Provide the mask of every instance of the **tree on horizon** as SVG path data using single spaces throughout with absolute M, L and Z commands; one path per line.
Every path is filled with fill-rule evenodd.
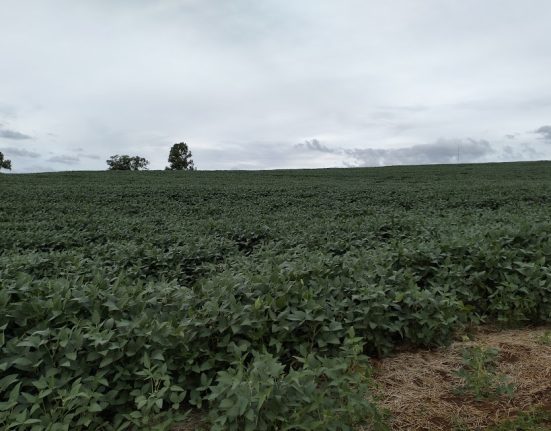
M 188 146 L 185 142 L 181 142 L 173 145 L 171 149 L 169 154 L 168 161 L 170 165 L 165 168 L 165 170 L 196 170 L 194 163 L 192 159 L 192 154 Z
M 11 160 L 5 159 L 4 153 L 0 152 L 0 169 L 2 169 L 11 170 L 12 168 Z
M 126 155 L 115 155 L 110 157 L 106 162 L 108 166 L 108 170 L 127 170 L 134 171 L 143 170 L 147 170 L 147 166 L 149 165 L 149 161 L 142 157 L 138 156 L 133 157 Z

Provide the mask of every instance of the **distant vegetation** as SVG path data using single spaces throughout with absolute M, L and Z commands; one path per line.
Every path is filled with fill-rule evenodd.
M 376 429 L 385 429 L 384 418 L 371 395 L 370 367 L 366 356 L 385 356 L 398 348 L 449 344 L 457 331 L 486 321 L 504 326 L 551 322 L 551 162 L 527 163 L 251 172 L 146 172 L 141 175 L 122 176 L 99 172 L 0 176 L 2 199 L 0 207 L 0 423 L 1 429 L 167 429 L 191 407 L 206 408 L 213 430 L 347 430 L 363 419 Z M 479 390 L 475 355 L 468 353 L 464 365 L 465 391 Z M 485 355 L 481 363 L 496 388 L 501 384 Z
M 150 162 L 144 158 L 137 156 L 132 157 L 127 155 L 115 155 L 110 157 L 110 159 L 106 161 L 109 170 L 125 170 L 134 171 L 146 169 Z
M 12 167 L 11 160 L 5 159 L 4 153 L 0 152 L 0 170 L 2 169 L 11 170 Z
M 164 170 L 195 170 L 194 163 L 192 159 L 192 154 L 186 143 L 183 142 L 172 145 L 168 159 L 169 165 Z M 149 161 L 142 157 L 138 156 L 118 155 L 110 156 L 110 159 L 106 161 L 109 170 L 126 170 L 131 171 L 146 170 L 149 163 Z
M 192 154 L 188 147 L 186 143 L 182 142 L 180 143 L 174 144 L 171 148 L 168 160 L 169 166 L 165 170 L 194 170 L 194 163 L 192 159 Z

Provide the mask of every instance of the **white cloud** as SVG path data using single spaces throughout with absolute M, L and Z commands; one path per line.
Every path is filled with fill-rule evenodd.
M 198 168 L 334 166 L 344 162 L 338 154 L 296 150 L 295 144 L 314 136 L 330 148 L 365 151 L 362 157 L 379 158 L 370 149 L 382 149 L 386 161 L 398 154 L 398 150 L 437 141 L 442 136 L 471 136 L 491 142 L 496 151 L 483 157 L 500 159 L 507 144 L 502 136 L 536 128 L 551 121 L 551 57 L 542 54 L 551 50 L 548 26 L 551 4 L 548 0 L 506 1 L 500 0 L 448 2 L 428 0 L 422 2 L 369 0 L 305 0 L 227 1 L 169 0 L 158 2 L 148 0 L 79 2 L 59 0 L 55 6 L 39 0 L 4 0 L 0 44 L 3 60 L 0 70 L 0 122 L 10 120 L 9 131 L 33 138 L 28 152 L 67 154 L 81 147 L 80 169 L 105 169 L 105 159 L 116 153 L 139 154 L 151 160 L 151 169 L 163 169 L 171 143 L 188 141 Z M 528 145 L 542 157 L 551 157 L 551 149 L 544 139 L 527 133 L 514 139 Z M 25 161 L 14 160 L 14 169 L 30 169 Z M 422 160 L 420 154 L 399 157 Z M 55 170 L 64 166 L 51 162 Z

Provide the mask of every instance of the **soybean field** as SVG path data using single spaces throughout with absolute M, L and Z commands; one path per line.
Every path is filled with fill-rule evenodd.
M 188 412 L 199 413 L 204 427 L 215 430 L 349 430 L 360 424 L 374 430 L 387 429 L 386 418 L 372 393 L 370 358 L 382 358 L 398 350 L 447 345 L 460 333 L 480 324 L 514 327 L 551 323 L 551 162 L 307 170 L 243 171 L 70 172 L 0 176 L 0 430 L 169 430 L 185 422 Z

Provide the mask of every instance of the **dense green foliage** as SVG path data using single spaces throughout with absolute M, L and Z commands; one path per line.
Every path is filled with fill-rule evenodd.
M 138 156 L 119 155 L 115 155 L 110 157 L 106 162 L 109 170 L 121 170 L 134 171 L 146 169 L 149 164 L 149 161 L 142 157 Z
M 169 165 L 164 169 L 169 170 L 194 170 L 195 168 L 194 163 L 192 159 L 192 153 L 189 149 L 187 144 L 183 142 L 174 144 L 171 148 L 168 159 Z
M 0 153 L 0 169 L 11 170 L 12 167 L 11 160 L 6 159 L 3 153 L 1 151 Z
M 551 321 L 551 163 L 536 163 L 254 172 L 120 172 L 5 175 L 0 177 L 0 429 L 25 429 L 25 423 L 38 429 L 164 429 L 190 406 L 208 407 L 214 429 L 348 429 L 363 415 L 381 430 L 380 415 L 369 395 L 369 368 L 363 355 L 385 355 L 398 345 L 431 346 L 449 343 L 455 331 L 467 325 L 490 321 L 511 325 Z

